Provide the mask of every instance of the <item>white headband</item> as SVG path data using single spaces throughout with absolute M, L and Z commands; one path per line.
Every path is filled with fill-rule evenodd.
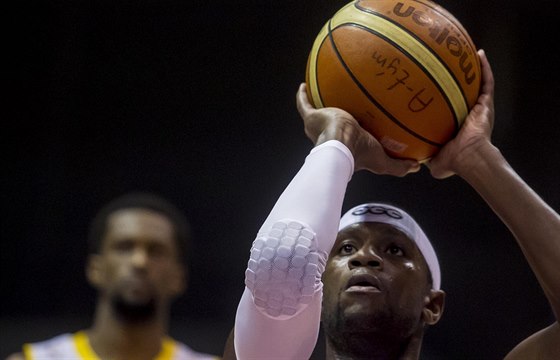
M 346 227 L 355 223 L 364 222 L 377 222 L 389 224 L 395 227 L 404 233 L 415 242 L 420 251 L 424 257 L 432 276 L 433 288 L 439 290 L 441 282 L 441 274 L 437 256 L 429 240 L 421 228 L 411 216 L 403 210 L 394 206 L 380 203 L 366 203 L 357 206 L 346 212 L 342 217 L 339 224 L 339 231 Z

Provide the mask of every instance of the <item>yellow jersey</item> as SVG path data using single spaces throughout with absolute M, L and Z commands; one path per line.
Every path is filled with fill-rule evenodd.
M 87 335 L 85 331 L 79 331 L 75 333 L 65 333 L 44 341 L 33 343 L 28 343 L 23 345 L 23 353 L 26 360 L 102 360 L 95 352 L 91 346 Z M 167 337 L 163 341 L 161 350 L 153 360 L 218 360 L 221 358 L 214 355 L 202 353 L 195 351 L 184 344 Z

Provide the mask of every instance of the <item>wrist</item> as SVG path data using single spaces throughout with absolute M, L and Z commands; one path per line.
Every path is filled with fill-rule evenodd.
M 353 123 L 349 121 L 341 121 L 326 127 L 319 135 L 316 142 L 315 147 L 321 144 L 331 140 L 335 140 L 341 143 L 350 150 L 351 154 L 354 156 L 356 155 L 355 150 L 356 143 L 359 136 L 359 131 L 355 128 L 359 125 Z
M 455 173 L 468 182 L 470 182 L 482 176 L 491 175 L 492 167 L 496 164 L 505 161 L 499 149 L 490 142 L 485 142 L 472 147 L 467 151 L 463 151 L 455 160 L 454 165 Z

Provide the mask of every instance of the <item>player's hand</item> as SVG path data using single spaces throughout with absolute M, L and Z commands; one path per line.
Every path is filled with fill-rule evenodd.
M 491 67 L 483 50 L 479 50 L 478 53 L 481 61 L 482 71 L 482 85 L 480 94 L 477 102 L 468 115 L 456 137 L 448 143 L 431 159 L 426 164 L 435 178 L 445 178 L 453 175 L 457 173 L 459 175 L 470 167 L 474 165 L 474 161 L 480 153 L 486 151 L 491 145 L 491 135 L 494 123 L 494 79 Z
M 372 135 L 362 128 L 354 117 L 345 111 L 333 107 L 317 109 L 309 102 L 306 91 L 306 83 L 300 85 L 296 98 L 298 110 L 303 120 L 305 132 L 308 138 L 317 146 L 329 140 L 338 140 L 347 146 L 353 154 L 355 161 L 355 170 L 367 170 L 377 174 L 384 174 L 396 176 L 404 176 L 409 173 L 418 171 L 421 167 L 417 161 L 396 159 L 389 157 L 385 152 L 382 146 Z

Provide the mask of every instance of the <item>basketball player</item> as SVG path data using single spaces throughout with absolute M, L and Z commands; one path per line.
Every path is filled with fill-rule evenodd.
M 411 217 L 401 209 L 385 204 L 362 204 L 339 218 L 347 183 L 355 171 L 366 170 L 378 174 L 401 176 L 419 170 L 419 163 L 388 158 L 377 141 L 360 127 L 355 119 L 342 110 L 332 108 L 314 109 L 308 101 L 303 84 L 297 95 L 298 108 L 305 124 L 305 132 L 315 145 L 302 167 L 280 197 L 262 226 L 252 247 L 245 280 L 246 286 L 238 307 L 234 329 L 224 350 L 224 359 L 308 359 L 314 349 L 321 320 L 325 332 L 327 359 L 419 359 L 425 328 L 438 322 L 444 309 L 445 294 L 440 288 L 440 273 L 436 255 L 425 234 Z M 555 314 L 560 314 L 560 278 L 557 273 L 560 260 L 560 216 L 552 209 L 514 172 L 490 139 L 494 118 L 494 78 L 484 51 L 479 51 L 484 74 L 481 95 L 457 137 L 444 147 L 428 164 L 432 175 L 437 179 L 457 174 L 474 188 L 509 228 L 516 239 L 549 300 Z M 556 323 L 528 338 L 507 354 L 506 359 L 560 359 L 560 326 Z
M 86 269 L 87 280 L 98 290 L 98 300 L 93 325 L 89 329 L 63 334 L 42 342 L 24 344 L 22 353 L 12 355 L 9 360 L 25 359 L 30 360 L 99 360 L 103 359 L 144 360 L 201 360 L 220 359 L 215 356 L 194 351 L 186 345 L 171 338 L 167 333 L 171 301 L 185 290 L 187 270 L 183 263 L 188 239 L 187 221 L 176 207 L 164 199 L 152 194 L 127 194 L 114 200 L 101 209 L 91 224 L 90 233 L 90 253 Z

